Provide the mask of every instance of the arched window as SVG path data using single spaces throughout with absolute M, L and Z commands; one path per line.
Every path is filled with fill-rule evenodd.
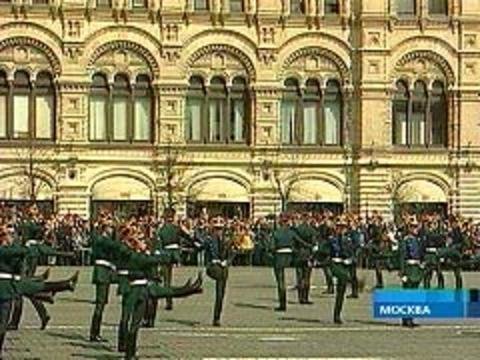
M 248 114 L 249 110 L 248 106 L 250 103 L 246 79 L 237 76 L 232 83 L 232 88 L 230 94 L 230 113 L 229 140 L 230 142 L 239 143 L 244 143 L 247 138 L 247 127 L 248 125 L 246 119 L 249 118 Z
M 325 0 L 325 6 L 324 11 L 326 15 L 332 15 L 339 14 L 340 12 L 340 5 L 339 0 Z
M 398 81 L 396 85 L 396 90 L 394 96 L 392 113 L 393 115 L 393 127 L 394 131 L 393 136 L 393 140 L 394 144 L 399 145 L 407 145 L 407 126 L 408 108 L 409 98 L 408 91 L 408 87 L 406 83 L 402 81 Z
M 293 78 L 288 78 L 284 84 L 284 92 L 281 109 L 281 134 L 283 144 L 314 145 L 342 145 L 342 121 L 343 103 L 340 85 L 337 80 L 331 80 L 327 82 L 326 88 L 323 95 L 318 81 L 314 79 L 308 79 L 305 84 L 305 89 L 300 92 L 298 81 Z
M 428 3 L 429 14 L 432 15 L 448 16 L 448 0 L 429 0 Z
M 7 138 L 8 111 L 8 103 L 9 87 L 6 73 L 0 70 L 0 138 L 4 139 Z
M 323 143 L 326 145 L 341 145 L 342 141 L 342 121 L 343 103 L 340 85 L 337 80 L 331 80 L 327 82 L 324 103 L 324 132 Z
M 444 84 L 440 81 L 435 81 L 430 92 L 427 89 L 426 84 L 422 81 L 415 82 L 413 90 L 409 93 L 407 85 L 404 81 L 398 81 L 396 87 L 396 91 L 394 95 L 392 112 L 393 120 L 393 144 L 405 146 L 446 146 L 447 136 L 448 108 Z
M 46 72 L 40 72 L 37 76 L 35 86 L 36 84 L 35 93 L 35 138 L 40 139 L 49 139 L 53 138 L 55 113 L 55 91 L 52 77 L 50 73 Z
M 281 111 L 281 136 L 283 144 L 298 144 L 297 137 L 298 132 L 297 125 L 297 114 L 299 107 L 300 96 L 298 79 L 290 78 L 284 81 L 284 90 Z
M 405 17 L 414 16 L 416 15 L 416 9 L 417 7 L 416 0 L 396 0 L 397 11 L 397 15 L 401 17 Z
M 202 128 L 202 119 L 204 118 L 206 97 L 204 82 L 202 78 L 198 76 L 192 76 L 190 79 L 186 102 L 186 124 L 185 129 L 187 142 L 201 142 L 206 137 Z
M 151 86 L 150 78 L 146 75 L 138 75 L 136 79 L 134 91 L 134 124 L 133 139 L 136 141 L 152 141 L 152 128 L 153 110 L 152 106 L 153 100 L 153 92 Z
M 113 86 L 109 86 L 106 76 L 100 73 L 93 75 L 90 96 L 90 140 L 95 141 L 120 142 L 151 142 L 153 138 L 153 109 L 154 97 L 149 76 L 144 74 L 138 75 L 132 85 L 127 74 L 118 74 L 114 76 Z
M 97 141 L 108 141 L 107 132 L 107 127 L 109 96 L 109 88 L 107 79 L 104 74 L 97 73 L 93 76 L 90 93 L 90 104 L 89 108 L 90 112 L 90 140 Z
M 442 146 L 446 144 L 447 132 L 447 126 L 448 112 L 447 101 L 444 87 L 443 83 L 439 81 L 435 81 L 433 84 L 430 102 L 431 133 L 430 137 L 432 145 Z
M 231 89 L 227 91 L 227 86 L 224 78 L 219 76 L 212 78 L 207 90 L 205 87 L 204 80 L 198 76 L 193 76 L 190 78 L 186 101 L 185 116 L 185 135 L 188 142 L 217 143 L 234 143 L 243 144 L 249 141 L 250 98 L 246 79 L 239 77 L 234 78 L 232 84 Z

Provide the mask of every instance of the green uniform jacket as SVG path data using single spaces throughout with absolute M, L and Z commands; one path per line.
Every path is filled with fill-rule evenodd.
M 308 224 L 303 223 L 298 226 L 294 228 L 295 233 L 304 241 L 300 243 L 297 241 L 295 245 L 295 266 L 307 266 L 307 263 L 312 253 L 312 248 L 317 240 L 318 234 L 314 227 Z
M 181 255 L 180 248 L 182 239 L 190 240 L 187 235 L 183 232 L 181 228 L 176 225 L 171 223 L 167 223 L 157 230 L 156 236 L 157 240 L 154 247 L 154 251 L 163 251 L 169 255 L 168 263 L 171 264 L 180 263 L 181 259 Z
M 116 269 L 114 266 L 115 262 L 118 257 L 119 247 L 120 249 L 120 243 L 114 240 L 109 236 L 104 236 L 97 233 L 92 233 L 92 257 L 95 262 L 92 279 L 92 284 L 108 284 L 114 282 L 116 278 Z M 109 262 L 112 266 L 102 265 L 98 263 L 104 261 Z
M 289 249 L 293 250 L 294 247 L 297 243 L 302 241 L 295 232 L 291 229 L 287 227 L 280 227 L 274 231 L 272 235 L 272 251 L 274 255 L 274 259 L 273 263 L 274 267 L 287 267 L 291 265 L 292 253 L 282 252 L 282 250 Z
M 23 247 L 16 244 L 9 246 L 0 246 L 0 273 L 5 276 L 10 275 L 14 275 L 18 269 L 18 263 L 22 261 L 24 257 L 27 253 L 27 249 Z M 0 279 L 0 299 L 5 300 L 10 300 L 14 298 L 17 294 L 15 286 L 15 280 L 11 279 Z

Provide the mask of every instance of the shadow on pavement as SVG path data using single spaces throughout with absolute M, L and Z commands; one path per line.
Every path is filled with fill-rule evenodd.
M 273 306 L 261 305 L 246 303 L 234 303 L 233 305 L 237 307 L 243 308 L 258 309 L 263 310 L 267 310 L 271 311 L 273 310 Z
M 322 325 L 332 325 L 332 323 L 328 321 L 324 320 L 308 318 L 287 317 L 282 317 L 278 319 L 282 321 L 293 321 L 301 323 L 306 323 Z
M 354 323 L 364 325 L 375 325 L 385 327 L 383 326 L 398 327 L 400 326 L 400 321 L 399 319 L 399 323 L 385 322 L 369 320 L 350 320 L 347 322 L 352 323 Z
M 169 323 L 173 323 L 188 326 L 196 326 L 201 325 L 201 322 L 197 321 L 184 320 L 172 319 L 161 319 L 161 318 L 157 321 L 160 323 L 164 322 Z

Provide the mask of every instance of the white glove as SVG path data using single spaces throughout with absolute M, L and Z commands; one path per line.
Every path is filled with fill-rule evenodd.
M 313 246 L 312 250 L 315 252 L 317 252 L 319 250 L 319 246 L 318 245 L 314 245 L 316 246 Z
M 402 275 L 401 280 L 403 283 L 407 282 L 408 279 L 407 276 L 403 276 Z
M 223 260 L 222 262 L 221 260 L 221 266 L 226 267 L 227 265 L 227 260 Z

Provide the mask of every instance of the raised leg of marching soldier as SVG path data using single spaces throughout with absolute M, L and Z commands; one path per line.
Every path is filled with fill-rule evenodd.
M 100 335 L 102 321 L 104 309 L 108 303 L 110 284 L 106 283 L 107 284 L 96 284 L 96 294 L 95 307 L 92 318 L 91 322 L 90 333 L 90 341 L 97 342 L 102 342 L 103 340 Z
M 324 274 L 327 287 L 327 288 L 324 292 L 324 294 L 333 294 L 334 292 L 334 287 L 333 278 L 330 267 L 326 266 L 323 267 L 323 272 Z
M 164 286 L 167 287 L 171 287 L 173 274 L 173 266 L 172 264 L 168 264 L 163 267 L 163 272 Z M 166 298 L 166 305 L 165 309 L 168 310 L 172 310 L 173 308 L 173 303 L 172 298 Z

